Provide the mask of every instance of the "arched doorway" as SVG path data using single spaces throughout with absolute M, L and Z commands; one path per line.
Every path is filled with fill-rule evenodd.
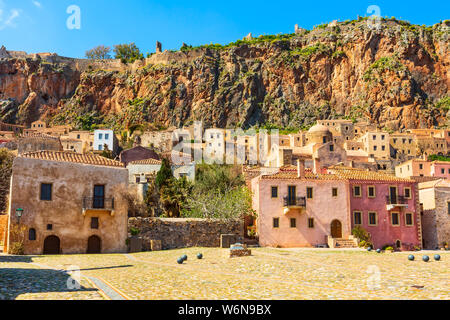
M 46 255 L 53 255 L 60 254 L 60 240 L 57 236 L 53 236 L 52 234 L 52 236 L 48 236 L 44 241 L 44 245 L 43 254 Z
M 343 238 L 342 237 L 342 223 L 338 220 L 333 220 L 331 224 L 331 234 L 332 238 L 339 239 Z
M 88 240 L 88 244 L 87 253 L 90 254 L 96 254 L 101 253 L 101 239 L 97 236 L 93 235 L 95 236 L 91 236 Z

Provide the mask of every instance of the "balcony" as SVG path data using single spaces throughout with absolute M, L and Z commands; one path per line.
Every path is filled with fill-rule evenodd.
M 83 200 L 83 215 L 85 215 L 87 211 L 102 212 L 107 212 L 111 214 L 112 215 L 114 215 L 114 211 L 115 207 L 114 198 L 94 197 L 84 197 Z
M 306 209 L 306 198 L 304 197 L 284 197 L 284 206 L 283 204 L 285 214 L 289 213 L 292 209 Z
M 388 211 L 398 207 L 403 208 L 401 207 L 408 208 L 408 199 L 403 196 L 398 196 L 394 197 L 388 196 L 386 198 L 387 209 Z

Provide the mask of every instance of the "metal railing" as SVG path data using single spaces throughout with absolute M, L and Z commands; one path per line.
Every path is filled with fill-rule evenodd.
M 386 198 L 387 204 L 391 205 L 406 204 L 407 204 L 408 200 L 405 196 L 398 196 L 394 197 L 388 196 Z
M 83 209 L 99 209 L 110 210 L 114 210 L 114 198 L 94 197 L 84 197 L 83 200 Z
M 306 207 L 306 197 L 284 197 L 284 207 L 290 207 L 295 206 L 302 207 Z

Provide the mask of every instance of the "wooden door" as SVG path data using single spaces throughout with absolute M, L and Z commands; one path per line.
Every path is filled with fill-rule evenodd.
M 101 253 L 101 239 L 97 236 L 91 236 L 88 240 L 88 244 L 87 253 L 90 254 L 96 254 Z
M 338 220 L 333 220 L 331 224 L 331 234 L 332 238 L 339 239 L 343 238 L 342 237 L 342 225 L 340 221 Z
M 95 186 L 94 187 L 94 195 L 93 208 L 96 209 L 103 209 L 105 206 L 105 186 L 103 185 L 97 185 Z
M 296 203 L 296 186 L 289 186 L 288 189 L 288 204 L 291 205 L 295 205 Z
M 60 239 L 56 236 L 48 236 L 44 241 L 44 245 L 43 254 L 46 255 L 53 255 L 60 254 Z

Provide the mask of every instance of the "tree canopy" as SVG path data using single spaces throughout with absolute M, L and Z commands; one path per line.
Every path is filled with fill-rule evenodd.
M 85 54 L 86 58 L 91 59 L 102 59 L 100 60 L 107 59 L 111 59 L 111 54 L 110 56 L 111 48 L 109 47 L 107 47 L 103 45 L 100 45 L 96 47 L 87 51 L 86 52 Z
M 136 43 L 131 43 L 129 44 L 123 44 L 115 45 L 114 48 L 115 57 L 116 59 L 120 59 L 123 63 L 133 63 L 137 60 L 141 60 L 145 58 L 143 55 L 135 44 Z

